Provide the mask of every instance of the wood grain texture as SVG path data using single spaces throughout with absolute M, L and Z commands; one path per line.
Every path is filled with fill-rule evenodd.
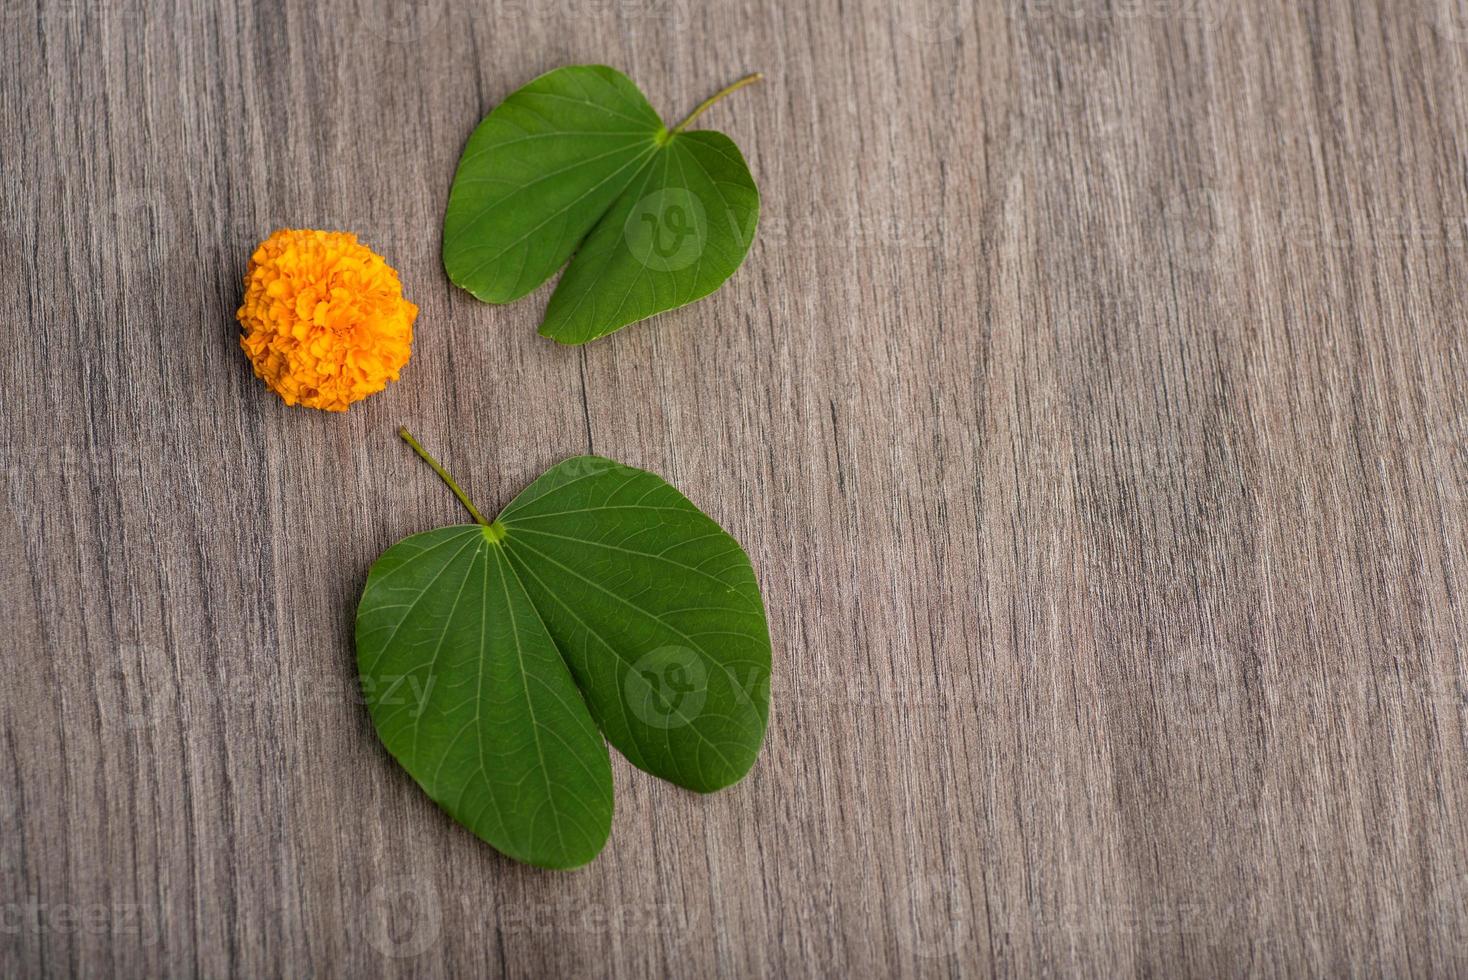
M 4 0 L 0 82 L 0 389 L 5 508 L 0 524 L 0 599 L 11 639 L 0 706 L 0 975 L 1004 976 L 1441 975 L 1468 972 L 1468 532 L 1468 100 L 1468 15 L 1444 0 L 1046 0 L 522 2 Z M 350 626 L 369 562 L 397 538 L 458 519 L 457 504 L 393 434 L 406 422 L 490 510 L 558 459 L 590 450 L 662 473 L 746 544 L 765 590 L 776 651 L 771 733 L 752 776 L 728 792 L 697 798 L 615 762 L 617 809 L 610 847 L 577 874 L 544 873 L 503 860 L 440 813 L 383 751 L 355 694 Z M 485 307 L 448 284 L 438 258 L 443 207 L 462 141 L 497 100 L 543 70 L 580 61 L 621 66 L 669 118 L 750 69 L 768 76 L 709 114 L 745 151 L 764 195 L 763 225 L 744 268 L 714 297 L 575 351 L 535 336 L 548 288 L 510 307 Z M 252 377 L 234 339 L 243 268 L 253 243 L 283 225 L 354 229 L 398 267 L 421 312 L 414 357 L 401 382 L 341 417 L 285 407 Z

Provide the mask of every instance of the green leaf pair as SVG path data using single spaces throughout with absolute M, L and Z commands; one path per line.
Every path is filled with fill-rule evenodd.
M 714 101 L 761 76 L 748 76 L 709 99 L 678 126 L 667 128 L 639 89 L 622 73 L 604 66 L 571 66 L 548 72 L 511 94 L 479 124 L 461 156 L 445 215 L 443 258 L 450 280 L 485 302 L 506 303 L 525 296 L 570 262 L 548 304 L 539 332 L 564 344 L 582 344 L 654 314 L 688 304 L 716 290 L 740 265 L 752 242 L 758 220 L 759 194 L 741 152 L 726 135 L 710 131 L 685 132 L 687 125 Z
M 388 549 L 372 567 L 360 602 L 356 630 L 358 666 L 372 719 L 384 744 L 431 798 L 474 833 L 515 860 L 569 869 L 593 860 L 608 839 L 614 806 L 608 741 L 638 768 L 684 787 L 707 793 L 741 780 L 757 757 L 767 723 L 771 651 L 762 599 L 749 560 L 736 541 L 656 475 L 592 456 L 569 459 L 543 474 L 492 522 L 485 520 L 442 467 L 404 431 L 402 435 L 441 476 L 477 521 L 411 536 Z M 725 135 L 685 128 L 714 101 L 760 77 L 751 75 L 716 94 L 670 131 L 627 76 L 603 66 L 572 66 L 544 74 L 505 99 L 474 131 L 460 160 L 445 217 L 443 257 L 450 279 L 485 302 L 508 302 L 525 296 L 570 262 L 550 300 L 539 332 L 562 343 L 580 344 L 714 292 L 738 267 L 750 247 L 758 220 L 759 196 L 743 156 Z
M 492 522 L 486 522 L 441 467 L 404 431 L 403 436 L 438 471 L 479 522 L 413 535 L 388 549 L 372 567 L 357 611 L 356 637 L 359 671 L 372 719 L 384 744 L 433 800 L 478 836 L 514 859 L 549 868 L 573 868 L 594 859 L 608 839 L 613 807 L 610 761 L 603 736 L 638 768 L 689 789 L 710 793 L 744 777 L 758 754 L 767 723 L 771 649 L 763 604 L 751 564 L 738 543 L 669 484 L 653 474 L 590 455 L 566 460 L 539 477 Z

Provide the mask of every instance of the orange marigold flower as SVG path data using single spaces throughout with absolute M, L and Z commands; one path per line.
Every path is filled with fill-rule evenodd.
M 396 381 L 411 355 L 412 327 L 419 308 L 404 298 L 398 274 L 379 256 L 350 233 L 281 229 L 264 241 L 252 255 L 245 279 L 245 296 L 237 317 L 244 331 L 239 340 L 257 375 L 289 405 L 297 404 L 341 412 L 354 402 L 383 389 L 389 381 Z

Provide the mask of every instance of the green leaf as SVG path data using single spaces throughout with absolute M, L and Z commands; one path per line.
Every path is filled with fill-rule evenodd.
M 515 859 L 555 869 L 579 866 L 594 858 L 608 839 L 613 789 L 603 735 L 637 767 L 682 786 L 709 793 L 745 776 L 758 754 L 767 722 L 770 646 L 762 600 L 750 562 L 738 543 L 671 486 L 653 474 L 589 455 L 564 461 L 536 480 L 493 523 L 456 526 L 414 535 L 388 549 L 372 567 L 359 607 L 356 634 L 359 670 L 372 719 L 385 746 L 434 800 L 479 837 Z
M 513 858 L 549 867 L 575 867 L 596 857 L 608 837 L 612 811 L 612 783 L 608 756 L 593 721 L 533 604 L 503 553 L 477 524 L 417 534 L 390 548 L 372 568 L 357 619 L 358 664 L 372 716 L 383 743 L 435 801 L 473 832 Z
M 690 303 L 714 291 L 739 267 L 754 237 L 760 197 L 741 152 L 724 134 L 708 131 L 686 132 L 685 127 L 714 101 L 760 76 L 748 76 L 708 100 L 670 131 L 628 77 L 606 66 L 569 66 L 544 74 L 504 99 L 477 127 L 460 158 L 445 217 L 443 257 L 450 280 L 486 302 L 504 303 L 523 297 L 571 261 L 550 301 L 539 332 L 565 344 L 582 344 L 646 317 Z

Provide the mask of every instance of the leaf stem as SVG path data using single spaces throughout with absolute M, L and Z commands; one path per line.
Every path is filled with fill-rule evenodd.
M 760 80 L 764 77 L 762 72 L 754 72 L 725 87 L 698 105 L 686 118 L 670 131 L 669 135 L 675 135 L 681 132 L 701 114 L 713 104 L 741 88 Z
M 398 433 L 424 461 L 428 463 L 466 508 L 477 523 L 486 527 L 491 526 L 476 508 L 453 478 L 431 454 L 426 451 L 405 426 L 399 428 Z

